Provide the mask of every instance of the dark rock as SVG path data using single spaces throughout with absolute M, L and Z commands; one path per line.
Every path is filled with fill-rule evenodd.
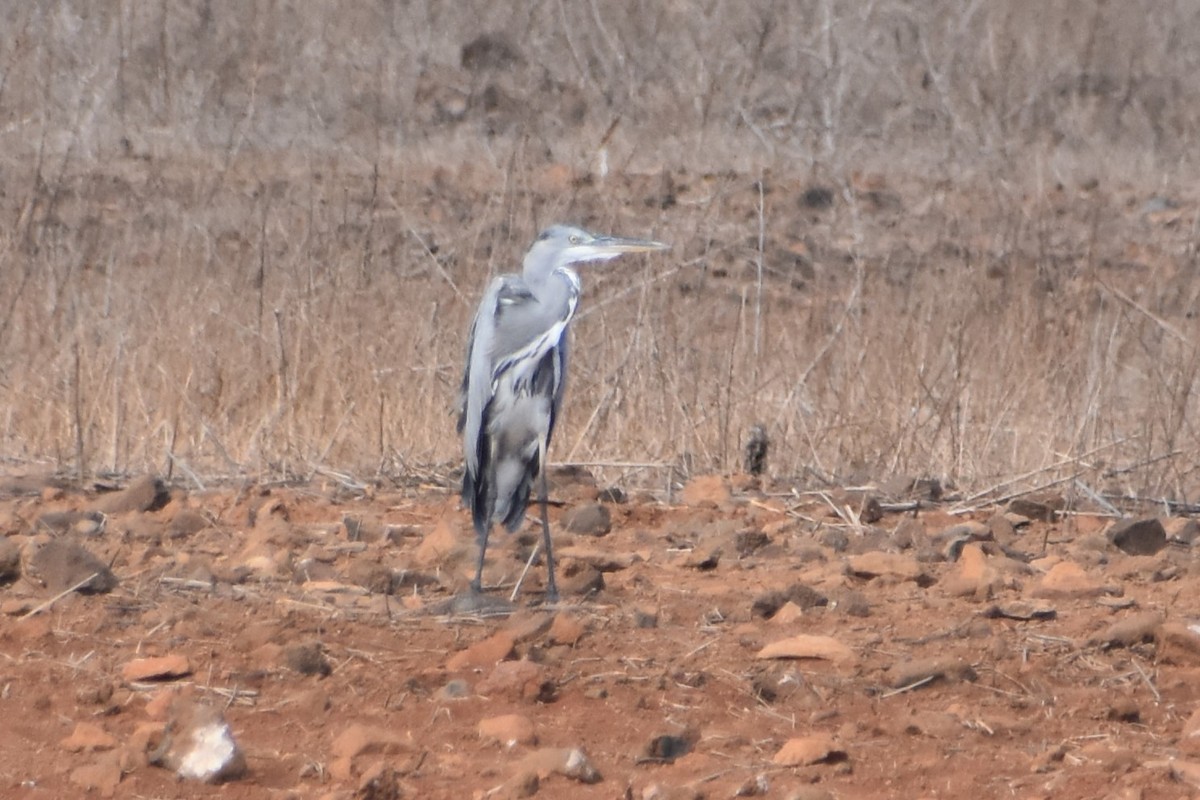
M 332 668 L 324 653 L 323 645 L 317 641 L 311 641 L 292 645 L 284 649 L 283 656 L 284 663 L 291 669 L 303 675 L 315 675 L 326 676 L 332 673 Z
M 1051 503 L 1031 498 L 1024 497 L 1012 499 L 1006 507 L 1009 512 L 1034 520 L 1049 522 L 1054 522 L 1057 516 L 1055 507 Z
M 735 549 L 740 557 L 746 557 L 752 554 L 769 543 L 770 539 L 763 531 L 756 529 L 749 529 L 737 532 L 734 538 L 734 543 Z
M 752 617 L 770 618 L 786 603 L 791 602 L 803 610 L 827 605 L 828 599 L 823 595 L 805 584 L 796 583 L 786 589 L 769 591 L 758 596 L 752 603 L 751 611 Z
M 93 504 L 94 510 L 107 514 L 119 514 L 134 511 L 141 512 L 158 510 L 168 503 L 170 497 L 163 482 L 155 476 L 144 476 L 133 481 L 123 489 L 100 496 Z
M 818 538 L 819 543 L 837 552 L 842 552 L 846 550 L 849 544 L 849 537 L 844 531 L 836 529 L 827 529 L 822 532 Z
M 606 535 L 612 530 L 611 514 L 606 506 L 598 503 L 593 503 L 574 508 L 566 513 L 563 518 L 563 525 L 568 532 L 584 535 L 597 537 Z
M 1107 531 L 1108 540 L 1119 549 L 1130 555 L 1155 555 L 1167 546 L 1167 536 L 1163 524 L 1156 518 L 1145 518 L 1141 519 L 1125 518 L 1114 523 Z
M 80 545 L 56 539 L 41 546 L 29 561 L 29 576 L 42 582 L 50 592 L 59 593 L 85 581 L 76 591 L 85 594 L 110 592 L 117 586 L 118 580 L 106 564 Z
M 20 565 L 20 548 L 9 538 L 0 538 L 0 584 L 9 583 L 20 577 L 21 570 Z

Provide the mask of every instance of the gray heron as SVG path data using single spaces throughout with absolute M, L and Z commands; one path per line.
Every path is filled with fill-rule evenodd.
M 484 560 L 489 533 L 494 523 L 501 523 L 512 533 L 524 520 L 533 481 L 540 476 L 541 523 L 548 574 L 546 597 L 550 603 L 558 599 L 547 507 L 546 454 L 562 404 L 567 363 L 567 333 L 581 294 L 581 280 L 572 265 L 608 260 L 622 254 L 663 250 L 669 246 L 655 241 L 600 235 L 567 225 L 554 225 L 541 233 L 526 254 L 521 274 L 502 274 L 493 279 L 484 294 L 470 329 L 466 366 L 462 380 L 458 429 L 463 438 L 465 465 L 461 497 L 471 510 L 479 551 L 476 574 L 470 586 L 474 594 L 481 591 Z

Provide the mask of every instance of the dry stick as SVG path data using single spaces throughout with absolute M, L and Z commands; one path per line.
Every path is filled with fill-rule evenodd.
M 525 578 L 539 552 L 541 543 L 538 541 L 535 545 L 518 579 L 510 596 L 510 602 L 515 602 L 517 596 Z
M 1096 279 L 1100 286 L 1108 292 L 1145 316 L 1162 329 L 1193 350 L 1196 346 L 1191 340 L 1167 322 L 1137 302 L 1120 290 L 1108 285 L 1104 280 Z
M 912 683 L 882 694 L 879 698 L 884 699 L 904 693 L 920 687 L 931 682 L 938 676 L 930 675 Z
M 1140 665 L 1136 659 L 1131 659 L 1133 666 L 1145 683 L 1155 697 L 1156 702 L 1161 703 L 1162 698 L 1159 692 L 1152 682 L 1150 678 Z
M 47 609 L 59 600 L 82 587 L 101 574 L 97 571 L 87 577 L 76 584 L 66 589 L 23 615 L 19 620 L 25 620 Z
M 961 503 L 970 503 L 988 495 L 999 489 L 1024 480 L 1041 473 L 1056 469 L 1060 467 L 1079 462 L 1083 459 L 1102 451 L 1117 446 L 1137 437 L 1137 433 L 1097 447 L 1077 456 L 1061 460 L 1049 465 L 1031 470 L 1015 477 L 1004 480 L 965 498 Z M 972 509 L 964 509 L 950 512 L 957 513 Z
M 982 507 L 1000 505 L 1014 499 L 1042 490 L 1075 480 L 1083 473 L 1076 472 L 1066 476 L 1048 481 L 1017 491 L 1004 495 L 989 501 L 983 506 L 968 506 L 951 509 L 948 513 L 955 516 L 975 511 Z

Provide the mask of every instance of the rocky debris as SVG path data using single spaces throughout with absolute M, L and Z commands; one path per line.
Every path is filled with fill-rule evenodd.
M 628 569 L 643 559 L 635 553 L 623 552 L 614 552 L 578 546 L 555 547 L 555 558 L 564 562 L 570 560 L 582 561 L 600 572 L 616 572 Z
M 118 579 L 107 565 L 82 546 L 62 539 L 55 539 L 38 546 L 27 560 L 24 571 L 25 575 L 40 582 L 51 592 L 56 594 L 74 588 L 82 594 L 94 594 L 111 592 L 118 584 Z
M 755 656 L 759 659 L 812 659 L 825 660 L 842 664 L 855 662 L 857 657 L 852 649 L 833 637 L 816 635 L 801 634 L 767 644 Z
M 21 574 L 21 549 L 11 538 L 0 537 L 0 584 L 9 583 L 19 578 Z
M 848 570 L 855 577 L 869 579 L 883 577 L 899 580 L 923 582 L 925 578 L 921 565 L 911 556 L 876 551 L 849 557 L 847 564 Z
M 170 497 L 163 482 L 155 476 L 144 476 L 135 480 L 122 489 L 98 497 L 92 506 L 93 510 L 109 515 L 114 515 L 132 512 L 143 512 L 156 510 L 166 505 Z
M 1164 618 L 1161 613 L 1152 611 L 1134 614 L 1114 622 L 1102 631 L 1088 638 L 1087 644 L 1108 647 L 1127 647 L 1142 642 L 1151 641 Z
M 684 735 L 662 734 L 653 737 L 645 748 L 644 754 L 638 759 L 638 763 L 671 763 L 691 752 L 699 738 L 699 731 L 688 731 Z
M 790 602 L 800 609 L 804 610 L 827 605 L 828 599 L 819 592 L 807 585 L 799 583 L 793 583 L 785 589 L 770 590 L 759 595 L 753 600 L 750 613 L 754 617 L 771 618 L 786 604 Z
M 441 567 L 446 569 L 467 555 L 466 537 L 459 537 L 451 526 L 450 517 L 443 517 L 421 541 L 413 552 L 413 565 L 419 568 Z
M 189 660 L 186 656 L 179 654 L 171 654 L 165 656 L 134 659 L 123 666 L 121 672 L 122 679 L 128 682 L 136 682 L 154 680 L 169 680 L 187 676 L 191 674 L 192 670 Z
M 538 702 L 544 703 L 553 702 L 557 695 L 557 688 L 554 682 L 548 679 L 545 666 L 526 660 L 503 661 L 495 665 L 486 677 L 478 683 L 477 690 L 478 694 L 488 697 L 512 701 Z
M 172 704 L 170 717 L 160 744 L 150 757 L 150 763 L 169 769 L 183 779 L 214 783 L 240 778 L 246 772 L 246 760 L 221 712 L 214 708 L 181 696 Z
M 451 656 L 446 663 L 446 668 L 451 671 L 492 666 L 498 662 L 510 657 L 516 642 L 513 633 L 507 630 L 500 630 L 488 637 L 473 644 Z
M 772 759 L 772 763 L 785 767 L 805 766 L 843 761 L 847 758 L 846 751 L 838 746 L 832 737 L 825 733 L 788 739 Z
M 88 722 L 79 722 L 76 726 L 71 735 L 61 741 L 60 746 L 67 751 L 75 753 L 82 752 L 93 752 L 111 750 L 117 747 L 119 741 L 97 724 Z
M 1106 532 L 1109 541 L 1120 550 L 1131 555 L 1154 555 L 1167 546 L 1167 533 L 1161 521 L 1156 518 L 1125 518 L 1113 523 Z
M 559 774 L 586 784 L 597 783 L 603 779 L 599 772 L 592 764 L 581 748 L 544 748 L 529 754 L 518 763 L 517 774 L 532 773 L 537 775 L 539 781 L 544 781 L 552 775 Z
M 400 774 L 392 767 L 385 762 L 380 761 L 365 769 L 358 782 L 354 800 L 403 800 L 405 793 L 400 783 Z
M 756 528 L 749 528 L 737 532 L 734 536 L 734 548 L 740 558 L 749 557 L 770 543 L 770 538 L 763 530 Z
M 973 542 L 962 545 L 956 568 L 941 582 L 941 587 L 947 595 L 969 597 L 977 601 L 985 601 L 991 598 L 993 594 L 1002 584 L 1001 575 L 995 567 L 989 564 L 989 560 L 978 543 Z
M 115 796 L 116 790 L 122 776 L 122 771 L 118 755 L 115 751 L 102 754 L 92 762 L 82 765 L 71 770 L 69 777 L 70 782 L 84 792 L 96 792 L 107 798 Z
M 1089 574 L 1077 563 L 1070 561 L 1060 561 L 1052 566 L 1031 590 L 1035 598 L 1075 598 L 1096 597 L 1106 592 L 1106 587 Z
M 575 614 L 561 613 L 555 616 L 547 634 L 547 640 L 552 644 L 559 644 L 573 647 L 587 632 L 587 627 Z
M 599 503 L 592 503 L 569 510 L 563 517 L 562 525 L 568 532 L 588 536 L 598 537 L 607 535 L 612 529 L 611 513 L 607 507 Z
M 1173 620 L 1161 623 L 1155 632 L 1159 659 L 1175 663 L 1200 664 L 1200 622 L 1182 622 Z
M 1050 523 L 1054 522 L 1057 517 L 1057 510 L 1061 509 L 1063 504 L 1060 498 L 1056 499 L 1037 499 L 1030 497 L 1013 498 L 1008 504 L 1007 510 L 1011 513 L 1028 519 Z
M 331 674 L 333 668 L 325 654 L 323 644 L 318 641 L 310 641 L 297 643 L 284 647 L 282 654 L 284 664 L 290 669 L 302 675 L 318 675 L 323 677 Z
M 48 511 L 40 514 L 34 524 L 34 532 L 44 531 L 57 535 L 72 534 L 85 538 L 98 535 L 105 530 L 107 518 L 105 514 L 98 511 Z
M 893 666 L 889 671 L 889 682 L 896 689 L 928 685 L 938 680 L 956 681 L 961 680 L 974 682 L 977 676 L 971 665 L 956 658 L 946 657 L 936 657 L 909 661 Z
M 725 478 L 715 475 L 694 477 L 685 485 L 680 493 L 680 499 L 686 506 L 715 508 L 729 501 L 732 496 L 728 482 Z
M 534 745 L 538 742 L 533 722 L 526 716 L 519 714 L 507 714 L 499 716 L 486 718 L 480 721 L 478 728 L 480 739 L 486 742 L 498 743 L 504 747 L 510 749 L 518 745 Z
M 1200 536 L 1200 521 L 1190 517 L 1169 517 L 1162 522 L 1170 542 L 1191 546 Z

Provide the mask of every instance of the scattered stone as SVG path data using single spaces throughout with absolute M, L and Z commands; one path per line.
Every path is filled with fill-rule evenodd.
M 1159 659 L 1171 662 L 1194 662 L 1200 658 L 1200 623 L 1186 623 L 1174 621 L 1161 623 L 1156 632 Z
M 501 630 L 488 637 L 451 656 L 447 662 L 446 668 L 451 671 L 491 666 L 511 656 L 516 642 L 512 632 L 505 630 Z
M 790 601 L 788 601 L 773 614 L 770 619 L 773 624 L 784 625 L 788 625 L 800 619 L 804 616 L 804 611 L 801 607 Z
M 81 594 L 106 593 L 115 589 L 119 581 L 106 564 L 80 545 L 61 539 L 56 539 L 45 543 L 34 552 L 28 561 L 26 571 L 28 576 L 41 582 L 50 592 L 59 593 L 76 586 Z
M 754 599 L 751 608 L 751 616 L 756 617 L 769 618 L 773 616 L 787 603 L 791 603 L 803 610 L 827 605 L 828 599 L 823 595 L 805 584 L 796 583 L 783 590 L 773 590 L 762 593 Z
M 832 610 L 849 616 L 860 617 L 868 617 L 872 611 L 866 595 L 862 592 L 855 589 L 842 587 L 831 592 L 828 602 L 828 607 Z
M 442 517 L 435 526 L 433 530 L 424 537 L 413 553 L 413 563 L 420 568 L 450 565 L 465 556 L 468 549 L 465 543 L 453 530 L 447 517 Z
M 96 791 L 103 797 L 113 797 L 122 776 L 118 755 L 115 751 L 103 754 L 92 763 L 77 767 L 70 772 L 69 779 L 73 784 L 85 792 Z
M 963 680 L 974 683 L 978 676 L 970 665 L 955 658 L 943 657 L 935 657 L 904 662 L 889 669 L 890 684 L 895 688 L 904 688 L 918 684 L 927 685 L 941 679 L 952 681 Z
M 283 662 L 289 668 L 303 675 L 319 675 L 323 677 L 331 674 L 332 667 L 324 652 L 324 647 L 320 641 L 310 641 L 289 645 L 283 649 Z
M 1149 611 L 1134 614 L 1114 622 L 1105 629 L 1089 638 L 1087 644 L 1104 646 L 1105 648 L 1124 647 L 1153 639 L 1159 626 L 1165 620 L 1160 612 Z
M 812 765 L 822 763 L 833 763 L 846 760 L 847 756 L 846 752 L 837 746 L 832 737 L 826 734 L 815 734 L 813 735 L 789 739 L 773 757 L 772 762 L 777 765 L 790 767 Z
M 1171 777 L 1194 788 L 1200 789 L 1200 762 L 1184 760 L 1170 760 L 1170 771 Z
M 941 586 L 948 595 L 955 596 L 970 597 L 980 602 L 990 599 L 994 591 L 1000 587 L 1002 580 L 998 570 L 990 565 L 980 545 L 974 541 L 962 545 L 957 565 L 952 573 L 943 580 Z
M 857 577 L 869 579 L 886 576 L 897 579 L 920 581 L 923 575 L 922 567 L 914 558 L 902 554 L 879 552 L 870 552 L 850 557 L 847 562 L 850 573 Z
M 1001 618 L 1022 621 L 1043 621 L 1056 619 L 1057 610 L 1048 606 L 1035 606 L 1026 603 L 1016 602 L 1004 605 L 993 605 L 981 614 L 986 618 Z
M 1106 592 L 1105 587 L 1086 573 L 1082 567 L 1072 561 L 1061 561 L 1053 565 L 1049 570 L 1033 588 L 1032 595 L 1038 598 L 1076 598 L 1100 596 Z
M 757 551 L 770 543 L 770 539 L 764 531 L 755 528 L 738 531 L 734 537 L 734 547 L 740 558 L 744 558 L 752 555 Z
M 681 562 L 684 567 L 695 569 L 699 571 L 710 571 L 716 569 L 719 564 L 722 553 L 722 548 L 710 539 L 699 541 Z
M 551 702 L 556 698 L 557 688 L 553 681 L 547 680 L 545 666 L 526 660 L 499 662 L 492 670 L 477 686 L 478 694 L 491 698 L 499 698 L 515 701 L 538 702 Z
M 574 646 L 585 633 L 587 629 L 583 622 L 575 615 L 566 613 L 560 613 L 555 616 L 548 632 L 548 639 L 550 643 L 570 646 Z
M 844 552 L 849 546 L 849 537 L 844 531 L 837 529 L 827 529 L 822 531 L 818 538 L 819 544 L 829 548 L 835 552 L 840 553 Z
M 412 742 L 400 734 L 385 728 L 372 726 L 361 723 L 353 723 L 336 736 L 331 744 L 330 752 L 336 758 L 354 758 L 364 755 L 394 755 L 406 752 L 412 748 Z
M 731 491 L 727 481 L 722 476 L 713 475 L 696 477 L 692 479 L 685 485 L 680 494 L 681 501 L 686 505 L 696 507 L 716 507 L 731 500 Z
M 0 584 L 10 583 L 20 577 L 21 571 L 21 551 L 17 544 L 7 537 L 0 537 Z
M 166 727 L 163 739 L 156 751 L 151 755 L 150 762 L 174 771 L 180 778 L 213 783 L 236 779 L 246 772 L 246 760 L 227 723 L 217 709 L 181 697 L 173 704 L 171 718 Z
M 658 626 L 659 616 L 658 608 L 638 606 L 633 612 L 633 616 L 635 627 L 642 629 L 655 628 Z
M 1169 541 L 1190 546 L 1200 537 L 1200 521 L 1190 517 L 1170 517 L 1162 522 Z
M 139 658 L 126 663 L 122 668 L 122 679 L 128 682 L 133 682 L 153 680 L 169 680 L 183 677 L 191 674 L 192 670 L 190 663 L 187 657 L 181 654 L 172 654 L 159 657 Z
M 605 587 L 604 574 L 589 564 L 577 561 L 564 565 L 558 585 L 561 595 L 567 597 L 586 597 L 601 592 Z
M 395 575 L 392 569 L 376 561 L 370 561 L 363 559 L 357 559 L 351 563 L 347 573 L 350 580 L 370 592 L 380 594 L 392 594 L 395 586 Z
M 93 504 L 93 510 L 110 515 L 132 512 L 143 512 L 156 510 L 166 505 L 170 497 L 163 482 L 155 476 L 144 476 L 133 481 L 123 489 L 100 496 Z
M 537 739 L 533 723 L 528 717 L 518 714 L 508 714 L 500 716 L 487 718 L 480 721 L 478 728 L 480 738 L 486 742 L 496 742 L 507 748 L 511 749 L 517 745 L 536 745 Z
M 34 525 L 35 531 L 45 531 L 56 535 L 73 534 L 83 537 L 90 537 L 98 535 L 104 531 L 107 519 L 106 515 L 97 511 L 48 511 L 39 515 Z
M 114 749 L 118 743 L 117 739 L 97 724 L 86 722 L 79 722 L 76 726 L 72 734 L 60 742 L 60 746 L 70 752 L 94 752 Z
M 587 784 L 597 783 L 602 779 L 601 775 L 592 765 L 583 751 L 578 748 L 543 748 L 525 757 L 519 764 L 518 773 L 531 772 L 536 774 L 540 780 L 544 780 L 554 774 L 560 774 Z
M 1027 497 L 1013 499 L 1007 506 L 1007 511 L 1031 520 L 1036 520 L 1051 523 L 1056 520 L 1056 510 L 1051 503 Z
M 520 644 L 537 639 L 546 634 L 554 623 L 557 615 L 540 610 L 523 609 L 514 613 L 509 619 L 504 629 L 512 634 L 515 644 Z
M 755 657 L 759 659 L 773 659 L 780 658 L 828 660 L 837 663 L 851 663 L 857 660 L 854 651 L 838 640 L 827 636 L 802 634 L 770 643 L 762 648 Z
M 1016 540 L 1017 536 L 1015 527 L 1009 518 L 1004 513 L 995 513 L 987 520 L 986 525 L 991 535 L 991 538 L 1002 546 L 1009 546 Z
M 679 736 L 670 734 L 656 736 L 647 744 L 644 755 L 638 759 L 638 763 L 672 763 L 677 759 L 688 754 L 692 749 L 698 738 L 694 735 Z
M 1119 549 L 1130 555 L 1154 555 L 1167 546 L 1167 533 L 1161 521 L 1156 518 L 1126 518 L 1114 522 L 1108 529 L 1106 534 L 1110 542 Z
M 607 507 L 598 503 L 592 503 L 572 509 L 563 516 L 562 525 L 568 532 L 588 536 L 598 537 L 607 535 L 612 530 L 611 513 Z
M 391 766 L 383 761 L 379 761 L 363 771 L 362 775 L 357 785 L 355 800 L 401 800 L 404 796 L 399 780 L 399 773 Z
M 617 572 L 630 568 L 633 564 L 642 560 L 639 556 L 633 553 L 617 553 L 579 546 L 570 546 L 561 548 L 555 547 L 555 558 L 561 561 L 574 560 L 582 561 L 600 572 Z

